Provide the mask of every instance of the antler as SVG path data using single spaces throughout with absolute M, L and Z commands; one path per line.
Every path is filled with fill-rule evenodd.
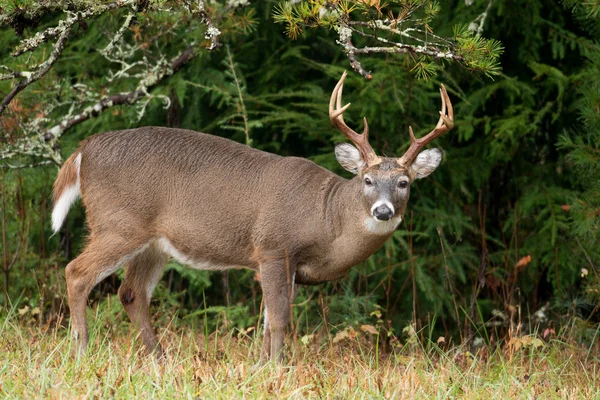
M 346 70 L 332 92 L 329 104 L 329 114 L 331 123 L 355 144 L 369 167 L 379 162 L 379 158 L 370 145 L 368 141 L 368 126 L 366 116 L 364 119 L 364 129 L 362 134 L 359 134 L 347 126 L 343 119 L 343 113 L 350 107 L 350 102 L 343 107 L 341 105 L 343 86 L 344 81 L 347 75 Z
M 425 136 L 419 139 L 416 139 L 413 132 L 412 127 L 409 126 L 409 131 L 411 143 L 409 148 L 402 157 L 398 159 L 397 163 L 403 166 L 408 167 L 415 159 L 423 148 L 429 143 L 454 127 L 453 117 L 454 118 L 453 108 L 451 102 L 444 85 L 442 83 L 440 91 L 440 94 L 442 102 L 442 107 L 440 113 L 440 117 L 436 126 L 432 131 Z M 449 109 L 446 115 L 446 107 Z

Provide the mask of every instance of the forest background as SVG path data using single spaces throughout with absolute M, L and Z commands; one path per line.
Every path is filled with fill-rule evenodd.
M 331 126 L 327 113 L 328 97 L 344 69 L 349 71 L 343 98 L 352 105 L 345 119 L 358 130 L 364 115 L 370 123 L 372 147 L 380 154 L 399 155 L 409 146 L 408 125 L 420 136 L 432 129 L 438 118 L 440 83 L 446 84 L 455 108 L 455 129 L 435 142 L 445 155 L 435 174 L 413 185 L 407 216 L 386 246 L 338 282 L 300 289 L 293 311 L 298 336 L 307 341 L 324 334 L 338 337 L 377 330 L 384 352 L 418 337 L 432 339 L 442 345 L 492 346 L 527 336 L 545 340 L 560 337 L 588 347 L 597 338 L 600 319 L 600 46 L 599 1 L 490 0 L 412 1 L 201 2 L 189 1 L 42 1 L 12 0 L 0 2 L 1 79 L 0 149 L 2 313 L 13 310 L 20 324 L 68 326 L 64 266 L 82 250 L 86 236 L 84 208 L 79 204 L 72 209 L 61 233 L 53 236 L 50 229 L 51 191 L 60 163 L 74 151 L 80 140 L 99 132 L 149 125 L 180 127 L 222 136 L 272 153 L 305 157 L 348 178 L 333 156 L 333 147 L 346 139 Z M 247 332 L 257 329 L 261 311 L 260 287 L 253 272 L 241 270 L 219 273 L 190 270 L 171 260 L 151 302 L 156 326 L 198 324 L 204 333 L 221 329 Z M 107 293 L 116 294 L 122 271 L 101 283 L 92 294 L 92 303 L 105 302 Z M 112 319 L 125 318 L 117 306 Z

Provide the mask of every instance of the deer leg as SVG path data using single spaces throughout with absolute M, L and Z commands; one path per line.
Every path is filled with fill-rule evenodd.
M 136 255 L 125 267 L 125 278 L 120 287 L 118 292 L 119 298 L 124 307 L 127 314 L 133 324 L 137 326 L 145 347 L 148 352 L 153 352 L 158 358 L 162 357 L 163 352 L 151 324 L 149 310 L 149 306 L 152 294 L 161 277 L 165 265 L 168 260 L 168 256 L 152 245 L 144 251 Z
M 269 320 L 268 311 L 266 307 L 264 307 L 264 324 L 263 341 L 260 358 L 261 362 L 267 362 L 270 358 L 271 336 L 269 324 Z
M 121 237 L 107 236 L 99 238 L 93 237 L 82 253 L 75 259 L 68 264 L 65 270 L 69 305 L 71 317 L 72 333 L 77 343 L 79 354 L 84 352 L 88 342 L 88 336 L 86 316 L 86 307 L 89 294 L 95 285 L 114 272 L 131 257 L 143 249 L 144 244 L 126 240 Z
M 261 362 L 266 362 L 270 359 L 271 343 L 271 333 L 269 323 L 269 315 L 267 307 L 265 305 L 264 310 L 264 320 L 263 341 L 262 345 L 260 358 Z M 292 295 L 291 300 L 295 299 L 298 289 L 298 285 L 295 284 L 294 279 L 292 279 Z
M 281 363 L 283 360 L 282 350 L 285 336 L 285 330 L 290 321 L 290 305 L 293 299 L 292 281 L 293 277 L 293 271 L 288 271 L 284 262 L 276 262 L 270 261 L 261 266 L 260 270 L 261 274 L 261 282 L 266 312 L 265 334 L 263 340 L 262 353 L 263 357 L 269 356 L 271 360 L 276 360 Z

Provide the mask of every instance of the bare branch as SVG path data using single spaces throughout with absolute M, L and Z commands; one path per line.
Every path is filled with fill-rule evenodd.
M 60 21 L 57 26 L 49 28 L 44 31 L 36 33 L 33 37 L 23 40 L 11 55 L 16 57 L 27 52 L 35 50 L 41 44 L 45 43 L 51 39 L 60 36 L 66 27 L 72 27 L 75 23 L 95 15 L 101 14 L 107 11 L 136 4 L 136 0 L 121 0 L 109 4 L 96 6 L 88 10 L 75 13 L 64 21 Z
M 20 72 L 18 76 L 26 77 L 26 79 L 18 82 L 0 104 L 0 115 L 5 110 L 7 106 L 16 95 L 32 83 L 38 80 L 48 72 L 48 71 L 59 58 L 64 48 L 66 42 L 71 32 L 73 25 L 65 26 L 56 43 L 48 59 L 37 67 L 37 71 L 28 73 Z
M 24 72 L 15 71 L 4 65 L 0 65 L 0 68 L 10 72 L 6 73 L 8 74 L 4 74 L 0 75 L 0 81 L 3 80 L 8 80 L 18 78 L 27 78 L 27 72 L 23 73 Z
M 426 55 L 436 59 L 451 59 L 459 61 L 463 61 L 463 57 L 450 51 L 444 52 L 437 49 L 423 46 L 416 46 L 400 44 L 395 43 L 393 47 L 371 47 L 355 48 L 353 53 L 357 54 L 390 53 L 402 54 L 400 53 L 410 53 Z
M 158 70 L 152 76 L 148 76 L 138 82 L 138 87 L 133 92 L 121 93 L 105 97 L 93 105 L 85 109 L 80 113 L 72 117 L 64 119 L 60 123 L 45 131 L 43 137 L 46 142 L 53 141 L 61 137 L 65 131 L 89 119 L 97 116 L 107 109 L 118 105 L 129 104 L 134 104 L 143 98 L 148 96 L 148 90 L 155 86 L 162 80 L 172 75 L 179 70 L 182 66 L 195 57 L 196 54 L 194 46 L 189 46 L 169 63 L 159 66 Z
M 347 49 L 348 47 L 347 55 L 350 62 L 352 68 L 368 80 L 371 80 L 372 78 L 370 71 L 364 70 L 361 63 L 357 60 L 355 55 L 356 49 L 353 45 L 350 39 L 348 37 L 347 42 Z

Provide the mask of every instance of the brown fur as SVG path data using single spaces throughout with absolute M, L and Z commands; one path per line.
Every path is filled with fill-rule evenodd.
M 64 162 L 58 174 L 53 186 L 53 201 L 55 205 L 58 200 L 63 193 L 66 188 L 76 183 L 77 177 L 77 169 L 75 163 L 76 158 L 79 153 L 76 151 Z
M 363 192 L 363 173 L 351 180 L 346 180 L 306 159 L 279 156 L 259 151 L 219 137 L 178 129 L 147 127 L 96 135 L 84 142 L 61 170 L 55 184 L 55 202 L 67 185 L 74 183 L 74 157 L 81 152 L 80 185 L 90 231 L 90 240 L 83 253 L 67 266 L 66 272 L 73 331 L 82 352 L 88 342 L 85 312 L 87 297 L 95 284 L 125 264 L 125 279 L 119 291 L 119 296 L 130 318 L 139 327 L 146 348 L 162 351 L 150 324 L 148 308 L 151 294 L 169 257 L 165 250 L 175 251 L 198 268 L 250 268 L 260 273 L 266 311 L 263 358 L 280 358 L 293 294 L 290 284 L 314 284 L 340 278 L 353 266 L 366 259 L 383 245 L 395 227 L 382 233 L 374 233 L 366 228 L 362 220 L 371 217 Z M 395 191 L 398 174 L 405 175 L 406 171 L 395 168 L 392 172 L 374 165 L 365 171 Z M 392 198 L 397 215 L 404 212 L 409 197 L 407 192 Z M 380 166 L 385 167 L 390 161 L 384 158 Z

